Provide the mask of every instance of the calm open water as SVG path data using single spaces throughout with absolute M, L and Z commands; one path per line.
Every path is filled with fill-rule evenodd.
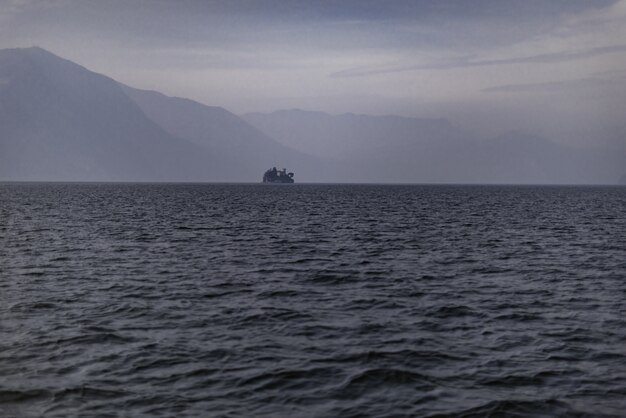
M 218 185 L 0 184 L 0 417 L 141 416 L 307 417 L 416 416 L 626 416 L 626 187 L 375 186 L 357 185 Z

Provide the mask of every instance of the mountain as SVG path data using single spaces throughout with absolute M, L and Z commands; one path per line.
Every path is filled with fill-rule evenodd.
M 259 181 L 264 171 L 274 165 L 295 171 L 297 182 L 513 183 L 615 183 L 624 173 L 626 150 L 620 129 L 616 131 L 614 148 L 577 149 L 521 132 L 513 132 L 489 139 L 481 139 L 456 127 L 444 119 L 405 118 L 397 116 L 338 115 L 294 110 L 249 114 L 241 118 L 222 108 L 208 106 L 186 99 L 166 96 L 157 92 L 134 89 L 38 48 L 0 50 L 0 180 L 99 181 Z
M 7 180 L 163 181 L 198 180 L 219 175 L 224 168 L 224 163 L 196 145 L 170 135 L 149 119 L 114 80 L 87 70 L 81 66 L 60 58 L 40 48 L 0 50 L 0 163 L 0 179 Z
M 237 116 L 223 109 L 205 106 L 185 99 L 170 98 L 158 93 L 133 89 L 39 48 L 0 50 L 0 180 L 97 181 L 258 181 L 266 169 L 275 164 L 290 164 L 300 180 L 297 163 L 308 164 L 312 173 L 317 160 L 287 148 L 264 135 Z
M 408 118 L 390 115 L 386 116 L 373 116 L 352 114 L 332 115 L 321 112 L 312 112 L 300 110 L 281 110 L 269 114 L 251 113 L 241 116 L 249 123 L 285 145 L 325 158 L 344 159 L 360 156 L 365 157 L 370 151 L 385 148 L 410 147 L 416 144 L 433 144 L 460 140 L 467 135 L 455 128 L 445 119 Z
M 404 118 L 398 116 L 336 115 L 298 110 L 284 110 L 267 114 L 253 113 L 243 115 L 244 120 L 284 144 L 319 156 L 340 161 L 349 180 L 367 182 L 446 183 L 570 184 L 579 183 L 614 183 L 625 159 L 623 154 L 616 155 L 603 149 L 578 149 L 559 144 L 542 137 L 521 132 L 510 132 L 494 138 L 481 138 L 470 132 L 465 132 L 443 119 Z
M 290 168 L 296 172 L 296 179 L 310 181 L 331 181 L 335 178 L 336 166 L 321 159 L 296 151 L 289 147 L 281 144 L 252 126 L 238 116 L 220 107 L 207 106 L 185 98 L 169 97 L 157 92 L 136 89 L 121 85 L 124 91 L 141 109 L 147 116 L 170 134 L 186 140 L 207 150 L 213 155 L 218 155 L 230 161 L 237 161 L 239 173 L 247 179 L 259 180 L 262 173 L 273 165 Z

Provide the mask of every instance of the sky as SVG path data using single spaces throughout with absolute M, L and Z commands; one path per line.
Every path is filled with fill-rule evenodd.
M 38 46 L 134 87 L 157 90 L 169 95 L 187 97 L 206 104 L 221 106 L 236 113 L 294 108 L 334 113 L 395 114 L 414 117 L 445 117 L 459 126 L 487 136 L 518 129 L 576 145 L 622 141 L 626 132 L 626 0 L 418 0 L 406 1 L 341 0 L 233 0 L 225 1 L 177 0 L 0 0 L 0 48 Z

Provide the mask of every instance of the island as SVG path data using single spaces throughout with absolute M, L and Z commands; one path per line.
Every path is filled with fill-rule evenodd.
M 271 169 L 267 170 L 264 174 L 263 179 L 263 183 L 294 183 L 293 177 L 295 173 L 287 173 L 286 168 L 279 170 L 275 167 Z

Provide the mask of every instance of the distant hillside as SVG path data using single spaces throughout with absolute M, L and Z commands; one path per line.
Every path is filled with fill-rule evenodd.
M 138 181 L 183 181 L 227 178 L 224 173 L 228 163 L 192 143 L 173 136 L 151 121 L 114 80 L 90 71 L 39 48 L 0 50 L 0 180 Z
M 296 172 L 296 179 L 310 181 L 331 181 L 336 177 L 331 173 L 337 168 L 321 160 L 294 150 L 276 141 L 252 126 L 238 116 L 220 107 L 207 106 L 188 99 L 166 96 L 158 92 L 141 90 L 122 85 L 123 90 L 144 112 L 152 120 L 170 134 L 189 141 L 206 149 L 213 155 L 217 155 L 229 161 L 237 161 L 239 175 L 247 179 L 259 180 L 266 169 L 276 165 L 287 167 Z
M 285 145 L 325 158 L 343 159 L 360 155 L 365 156 L 373 149 L 384 147 L 409 147 L 417 143 L 445 142 L 460 139 L 466 135 L 455 128 L 446 119 L 422 119 L 393 116 L 373 116 L 349 114 L 333 115 L 321 112 L 313 112 L 298 110 L 281 110 L 269 114 L 251 113 L 242 116 L 249 123 Z
M 158 93 L 133 89 L 38 48 L 0 50 L 0 180 L 97 181 L 260 181 L 263 171 L 274 165 L 284 165 L 295 171 L 298 180 L 314 175 L 321 162 L 285 147 L 249 125 L 239 117 L 221 108 L 205 106 L 185 99 L 171 98 Z
M 618 134 L 615 149 L 576 149 L 563 146 L 540 137 L 517 132 L 484 141 L 459 129 L 444 119 L 423 119 L 394 116 L 336 115 L 296 110 L 249 114 L 243 119 L 222 108 L 208 106 L 189 100 L 131 88 L 38 48 L 0 50 L 0 180 L 101 181 L 260 181 L 263 172 L 272 166 L 285 167 L 295 172 L 296 182 L 504 183 L 615 183 L 624 173 L 626 153 Z
M 242 116 L 252 125 L 286 145 L 326 158 L 334 158 L 340 160 L 350 181 L 379 182 L 463 183 L 517 183 L 532 184 L 613 183 L 621 164 L 625 159 L 623 155 L 615 156 L 605 150 L 589 149 L 575 149 L 555 143 L 547 139 L 521 132 L 512 132 L 490 139 L 482 139 L 456 128 L 445 119 L 404 118 L 396 116 L 336 115 L 298 110 L 284 110 L 267 114 L 253 113 Z

